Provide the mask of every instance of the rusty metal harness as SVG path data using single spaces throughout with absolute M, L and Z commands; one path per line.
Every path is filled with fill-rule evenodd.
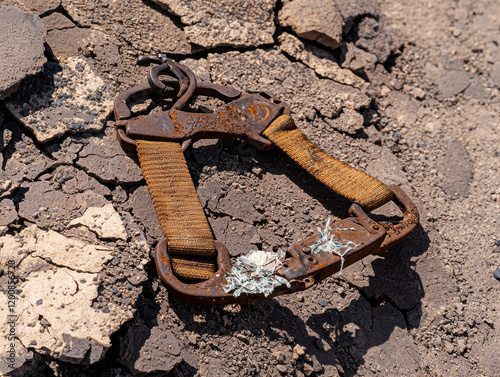
M 162 55 L 157 58 L 139 58 L 139 64 L 146 65 L 155 62 L 148 75 L 148 82 L 125 91 L 116 98 L 114 108 L 118 138 L 123 148 L 137 153 L 165 238 L 159 242 L 155 250 L 155 260 L 158 273 L 170 292 L 187 301 L 213 304 L 246 303 L 256 300 L 270 299 L 279 295 L 305 290 L 341 269 L 371 254 L 378 255 L 405 239 L 418 224 L 419 215 L 415 206 L 402 190 L 394 185 L 388 186 L 371 176 L 331 157 L 316 146 L 296 127 L 286 104 L 268 93 L 246 93 L 230 87 L 207 82 L 200 82 L 189 68 Z M 234 138 L 246 141 L 260 149 L 267 149 L 276 146 L 323 184 L 354 202 L 349 211 L 351 217 L 326 226 L 320 233 L 291 246 L 286 252 L 252 252 L 240 258 L 232 266 L 228 250 L 222 243 L 215 241 L 194 187 L 184 156 L 194 141 L 203 138 Z M 173 104 L 167 111 L 132 117 L 131 106 L 137 101 L 155 95 L 171 99 Z M 392 200 L 403 212 L 403 220 L 395 224 L 377 223 L 365 213 L 385 204 Z M 224 100 L 224 104 L 206 113 L 188 112 L 186 108 L 198 94 Z

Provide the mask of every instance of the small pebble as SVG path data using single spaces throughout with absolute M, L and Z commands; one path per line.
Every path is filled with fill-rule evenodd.
M 393 78 L 391 82 L 391 86 L 396 90 L 401 90 L 403 87 L 402 83 L 400 81 L 395 78 Z
M 40 299 L 36 301 L 36 305 L 38 306 L 42 304 L 43 303 L 43 299 Z
M 499 281 L 500 281 L 500 268 L 497 268 L 493 273 L 494 277 Z
M 193 345 L 196 345 L 197 341 L 198 335 L 193 333 L 193 334 L 188 335 L 188 342 Z
M 253 167 L 251 170 L 253 174 L 258 175 L 256 176 L 260 176 L 262 173 L 262 168 Z
M 286 366 L 285 366 L 281 364 L 280 364 L 276 366 L 276 368 L 280 374 L 284 374 L 288 371 L 287 370 Z
M 453 344 L 452 343 L 445 340 L 444 339 L 443 344 L 444 348 L 446 352 L 450 354 L 454 352 L 455 350 L 455 348 Z
M 327 302 L 325 300 L 321 299 L 318 301 L 318 304 L 322 307 L 323 307 L 327 306 Z

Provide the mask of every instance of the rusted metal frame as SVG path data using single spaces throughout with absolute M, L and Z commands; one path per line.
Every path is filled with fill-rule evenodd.
M 268 147 L 272 145 L 270 141 L 260 135 L 277 117 L 285 112 L 286 106 L 281 103 L 276 103 L 256 94 L 241 93 L 239 98 L 218 107 L 211 113 L 194 113 L 177 110 L 168 113 L 151 114 L 137 117 L 128 121 L 124 125 L 127 136 L 133 139 L 139 139 L 183 142 L 188 139 L 213 138 L 239 138 L 262 148 Z
M 277 116 L 290 113 L 288 106 L 267 93 L 252 94 L 242 93 L 233 88 L 209 83 L 198 82 L 188 67 L 162 59 L 163 65 L 151 69 L 149 83 L 132 88 L 118 96 L 115 102 L 115 114 L 119 140 L 131 151 L 135 146 L 134 138 L 183 142 L 189 144 L 193 139 L 206 138 L 237 138 L 249 141 L 261 147 L 269 147 L 270 142 L 259 136 Z M 266 297 L 262 294 L 243 294 L 238 297 L 224 291 L 225 276 L 231 267 L 229 252 L 225 246 L 216 242 L 218 270 L 214 278 L 198 284 L 189 284 L 179 281 L 172 271 L 166 240 L 159 241 L 155 251 L 155 258 L 158 272 L 161 279 L 172 293 L 187 301 L 212 304 L 247 303 L 256 300 L 268 300 L 277 296 L 306 289 L 340 270 L 342 259 L 345 267 L 371 254 L 377 255 L 405 239 L 418 224 L 418 211 L 409 198 L 396 186 L 389 186 L 395 195 L 394 201 L 403 212 L 403 220 L 397 224 L 379 224 L 367 216 L 360 206 L 353 204 L 350 209 L 351 217 L 334 224 L 328 234 L 353 242 L 357 246 L 341 257 L 330 252 L 311 253 L 311 246 L 317 242 L 320 236 L 313 236 L 291 247 L 287 252 L 285 261 L 274 273 L 290 281 L 291 287 L 277 287 L 273 293 Z M 177 89 L 179 98 L 168 112 L 146 115 L 131 119 L 130 105 L 134 101 L 157 94 L 172 97 Z M 213 96 L 230 102 L 217 108 L 211 113 L 190 113 L 181 110 L 198 94 Z M 167 77 L 160 81 L 158 76 L 168 70 L 172 71 L 176 78 Z M 183 74 L 188 78 L 187 89 Z

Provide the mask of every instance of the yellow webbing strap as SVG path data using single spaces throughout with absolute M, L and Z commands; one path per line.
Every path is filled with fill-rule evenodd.
M 337 193 L 359 204 L 364 210 L 369 211 L 381 206 L 393 198 L 393 194 L 386 185 L 375 178 L 328 155 L 311 142 L 296 126 L 291 116 L 284 115 L 277 118 L 262 134 L 273 142 L 276 146 L 319 181 Z
M 214 274 L 216 262 L 216 253 L 213 236 L 193 184 L 180 143 L 171 142 L 160 142 L 140 140 L 136 140 L 138 157 L 162 230 L 166 238 L 173 271 L 182 278 L 194 280 L 203 280 L 211 278 Z

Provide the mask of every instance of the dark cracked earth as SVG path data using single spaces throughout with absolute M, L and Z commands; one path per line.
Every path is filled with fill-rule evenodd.
M 251 1 L 165 0 L 0 0 L 0 315 L 0 374 L 8 376 L 495 376 L 500 375 L 500 170 L 500 6 L 496 0 L 255 0 Z M 398 184 L 418 206 L 422 221 L 410 238 L 380 257 L 367 257 L 307 291 L 249 305 L 204 306 L 186 303 L 169 296 L 157 275 L 150 252 L 163 236 L 135 155 L 123 152 L 116 139 L 111 111 L 115 95 L 146 80 L 147 68 L 134 64 L 139 55 L 153 56 L 161 52 L 191 68 L 199 78 L 249 91 L 265 89 L 289 104 L 298 127 L 324 151 L 390 184 Z M 234 257 L 253 249 L 278 250 L 313 234 L 331 218 L 346 218 L 349 203 L 322 186 L 277 150 L 263 152 L 236 140 L 203 140 L 196 143 L 186 162 L 216 239 L 226 244 Z M 150 111 L 157 104 L 150 101 L 133 108 L 137 112 Z M 383 207 L 376 214 L 391 216 L 394 209 Z M 11 271 L 19 278 L 9 283 Z

